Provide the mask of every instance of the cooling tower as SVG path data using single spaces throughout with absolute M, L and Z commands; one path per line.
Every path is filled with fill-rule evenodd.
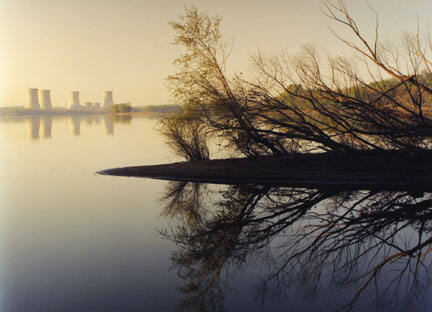
M 38 98 L 38 89 L 36 88 L 29 88 L 31 89 L 27 89 L 27 104 L 26 106 L 27 108 L 38 109 L 40 108 Z
M 43 109 L 51 109 L 52 107 L 50 95 L 50 90 L 40 90 L 40 93 L 41 105 Z
M 103 106 L 106 107 L 111 107 L 109 106 L 113 105 L 113 92 L 111 91 L 105 91 L 104 94 L 104 99 Z
M 75 108 L 80 107 L 79 96 L 79 91 L 72 91 L 70 95 L 70 96 L 69 102 L 70 108 Z

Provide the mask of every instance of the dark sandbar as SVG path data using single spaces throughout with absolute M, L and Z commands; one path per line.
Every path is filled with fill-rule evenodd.
M 432 190 L 432 174 L 431 153 L 418 154 L 410 153 L 385 152 L 377 153 L 364 152 L 353 157 L 349 154 L 337 153 L 307 154 L 296 154 L 279 157 L 241 158 L 209 160 L 194 162 L 180 162 L 168 164 L 116 168 L 101 171 L 97 174 L 133 177 L 141 177 L 181 181 L 188 181 L 227 184 L 246 184 L 279 185 L 309 187 L 329 187 L 395 189 L 409 189 L 421 191 Z

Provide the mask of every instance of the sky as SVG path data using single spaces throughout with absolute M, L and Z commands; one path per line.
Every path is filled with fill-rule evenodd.
M 232 71 L 246 71 L 250 63 L 250 56 L 259 51 L 266 53 L 276 53 L 282 49 L 296 51 L 303 44 L 312 44 L 338 55 L 350 56 L 352 52 L 334 37 L 328 29 L 329 19 L 322 14 L 320 0 L 247 0 L 209 0 L 193 1 L 171 0 L 0 0 L 0 106 L 20 106 L 25 104 L 25 93 L 27 88 L 51 89 L 53 106 L 66 106 L 71 90 L 79 90 L 81 103 L 90 102 L 102 102 L 104 90 L 114 90 L 114 103 L 130 102 L 135 106 L 175 103 L 166 86 L 166 77 L 174 72 L 173 61 L 182 51 L 171 44 L 175 35 L 168 25 L 168 21 L 176 21 L 186 6 L 194 5 L 209 15 L 218 15 L 222 17 L 221 31 L 225 38 L 234 41 L 228 65 Z M 432 22 L 432 0 L 369 0 L 370 4 L 379 14 L 381 37 L 396 41 L 404 31 L 416 32 L 418 20 L 422 30 L 428 31 Z M 371 35 L 373 31 L 375 18 L 365 1 L 357 0 L 346 0 L 347 5 L 365 33 Z

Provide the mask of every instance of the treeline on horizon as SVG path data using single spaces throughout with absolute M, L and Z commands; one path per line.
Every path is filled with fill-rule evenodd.
M 176 113 L 182 111 L 182 105 L 174 104 L 153 105 L 139 106 L 134 107 L 131 103 L 122 103 L 118 104 L 115 104 L 110 107 L 110 113 L 128 113 L 132 112 L 139 113 Z
M 163 113 L 175 113 L 179 112 L 182 108 L 182 105 L 176 104 L 164 104 L 162 105 L 150 105 L 135 107 L 133 107 L 133 111 L 136 112 L 144 112 Z

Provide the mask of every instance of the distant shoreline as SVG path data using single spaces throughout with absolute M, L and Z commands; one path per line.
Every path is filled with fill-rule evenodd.
M 0 118 L 20 118 L 33 117 L 56 116 L 63 116 L 86 115 L 101 115 L 124 116 L 129 116 L 152 115 L 164 115 L 172 113 L 170 112 L 154 112 L 150 111 L 134 112 L 120 112 L 114 113 L 109 111 L 105 109 L 77 109 L 55 108 L 49 110 L 37 109 L 31 109 L 15 111 L 5 111 L 4 108 L 0 108 Z
M 125 112 L 113 113 L 111 112 L 107 113 L 115 116 L 120 115 L 131 116 L 148 115 L 160 115 L 173 114 L 170 112 L 155 112 L 147 111 L 149 112 L 144 111 L 142 112 Z
M 148 166 L 140 166 L 116 168 L 99 171 L 97 174 L 132 177 L 143 177 L 168 180 L 224 184 L 246 184 L 279 185 L 302 187 L 323 188 L 334 187 L 350 189 L 406 189 L 418 191 L 432 191 L 432 175 L 431 154 L 425 154 L 415 156 L 393 152 L 385 152 L 378 155 L 367 152 L 354 159 L 347 154 L 335 153 L 311 154 L 296 154 L 280 157 L 264 157 L 248 159 L 244 158 L 223 159 L 209 160 L 189 163 L 185 162 Z

